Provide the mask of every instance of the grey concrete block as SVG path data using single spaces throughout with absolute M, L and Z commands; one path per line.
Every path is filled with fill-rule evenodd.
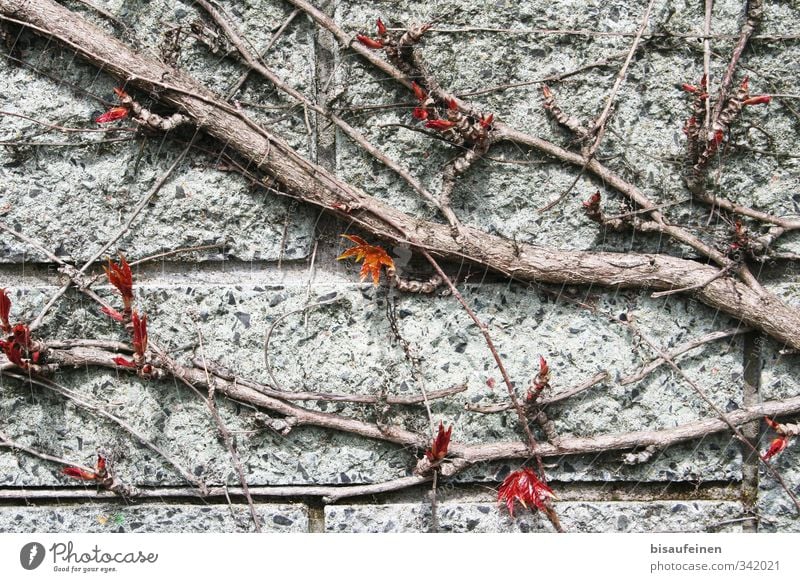
M 390 7 L 370 2 L 348 2 L 335 13 L 341 27 L 373 35 L 375 18 L 402 25 L 445 17 L 447 31 L 426 33 L 422 51 L 441 86 L 467 95 L 473 104 L 515 127 L 567 147 L 572 139 L 549 119 L 541 104 L 541 81 L 554 73 L 568 72 L 595 61 L 611 58 L 606 66 L 590 69 L 551 86 L 566 111 L 588 122 L 602 110 L 622 60 L 610 57 L 627 52 L 630 37 L 597 35 L 575 36 L 530 32 L 558 22 L 561 28 L 612 32 L 632 31 L 644 8 L 637 4 L 598 5 L 584 2 L 528 3 L 439 2 L 422 6 L 414 2 L 396 2 Z M 629 210 L 621 197 L 587 174 L 579 177 L 570 195 L 553 210 L 543 213 L 537 211 L 569 190 L 579 172 L 519 147 L 501 145 L 457 181 L 452 207 L 463 222 L 511 239 L 561 248 L 652 251 L 663 249 L 690 255 L 694 252 L 666 240 L 602 231 L 583 214 L 580 203 L 598 189 L 603 195 L 603 209 L 609 216 Z M 702 51 L 687 43 L 652 40 L 632 63 L 616 97 L 616 109 L 601 149 L 610 166 L 637 184 L 653 200 L 669 206 L 664 210 L 669 220 L 704 232 L 724 247 L 731 234 L 730 223 L 718 219 L 710 223 L 688 199 L 678 170 L 685 150 L 684 121 L 689 115 L 689 103 L 680 83 L 697 81 L 702 74 Z M 788 109 L 775 101 L 771 106 L 750 107 L 730 138 L 733 143 L 769 151 L 763 154 L 730 146 L 719 180 L 719 193 L 736 201 L 781 214 L 798 211 L 790 195 L 796 191 L 796 160 L 781 155 L 771 143 L 791 144 L 794 118 Z M 353 122 L 396 160 L 410 168 L 432 192 L 438 191 L 442 166 L 459 153 L 454 147 L 390 124 L 423 125 L 410 117 L 414 99 L 409 90 L 381 85 L 382 76 L 361 60 L 341 54 L 340 90 L 353 107 L 391 103 L 394 107 L 361 110 Z M 432 217 L 437 213 L 386 169 L 341 138 L 337 160 L 340 175 L 404 209 Z M 758 61 L 749 71 L 754 94 L 767 92 L 777 82 L 786 93 L 796 93 L 796 76 L 782 71 L 782 63 L 793 62 L 782 44 L 759 42 Z M 685 32 L 702 29 L 703 14 L 694 6 L 673 3 L 655 10 L 650 23 Z M 724 1 L 714 6 L 714 29 L 716 34 L 734 34 L 740 22 L 741 4 Z M 789 7 L 769 7 L 768 31 L 785 30 L 777 14 L 794 13 Z M 531 84 L 469 97 L 474 91 L 521 81 Z M 732 39 L 715 39 L 715 50 L 723 52 L 731 49 Z M 713 59 L 712 75 L 724 73 L 724 60 Z M 798 237 L 789 235 L 786 250 L 795 247 Z M 767 128 L 766 134 L 748 129 L 748 125 Z
M 468 298 L 489 327 L 521 396 L 538 367 L 538 355 L 545 354 L 551 366 L 553 391 L 571 387 L 604 368 L 615 378 L 650 360 L 652 353 L 609 319 L 624 311 L 666 348 L 691 336 L 696 321 L 710 316 L 703 307 L 674 302 L 659 307 L 670 311 L 672 319 L 660 321 L 654 302 L 630 293 L 599 302 L 604 315 L 562 304 L 554 304 L 522 287 L 486 285 L 468 290 Z M 276 377 L 286 389 L 369 394 L 410 394 L 419 392 L 400 345 L 393 340 L 386 314 L 386 290 L 364 286 L 319 284 L 310 301 L 338 296 L 342 301 L 309 312 L 307 324 L 301 312 L 287 318 L 273 330 L 269 357 Z M 170 287 L 144 281 L 136 286 L 138 308 L 148 314 L 150 338 L 185 362 L 197 353 L 194 338 L 203 333 L 204 357 L 251 379 L 272 383 L 264 364 L 264 337 L 274 321 L 306 303 L 306 290 L 303 286 L 217 285 Z M 508 397 L 482 338 L 452 298 L 397 297 L 399 331 L 416 350 L 427 391 L 467 383 L 467 392 L 431 404 L 434 417 L 454 426 L 454 442 L 469 443 L 520 439 L 513 412 L 488 416 L 464 411 L 464 405 L 506 402 Z M 316 429 L 298 429 L 285 439 L 264 428 L 252 410 L 227 402 L 220 404 L 224 419 L 240 438 L 251 484 L 346 483 L 371 482 L 406 475 L 414 466 L 414 452 L 342 434 L 325 435 Z M 228 457 L 200 400 L 176 382 L 144 382 L 121 372 L 77 370 L 58 374 L 57 380 L 107 407 L 168 449 L 183 465 L 215 483 L 235 479 Z M 29 444 L 46 443 L 48 450 L 86 463 L 99 447 L 116 450 L 120 468 L 135 484 L 175 483 L 161 462 L 136 446 L 114 426 L 94 420 L 62 399 L 9 382 L 3 401 L 12 433 Z M 695 393 L 665 368 L 633 387 L 602 385 L 549 410 L 559 433 L 566 437 L 671 427 L 705 417 L 710 413 Z M 620 454 L 558 459 L 551 476 L 556 479 L 649 480 L 708 480 L 739 477 L 739 455 L 726 436 L 683 446 L 656 455 L 654 462 L 633 469 L 623 466 Z M 739 407 L 740 353 L 734 341 L 730 352 L 706 350 L 682 358 L 681 365 L 724 410 Z M 81 300 L 61 303 L 42 331 L 43 337 L 102 337 L 125 340 L 118 327 Z M 31 468 L 25 460 L 19 470 L 6 473 L 15 485 L 54 484 L 52 467 Z M 308 402 L 305 406 L 376 422 L 375 406 Z M 400 407 L 389 422 L 410 430 L 428 432 L 423 407 Z M 41 290 L 14 295 L 15 314 L 35 313 L 48 294 Z M 510 467 L 508 463 L 471 473 L 470 479 L 495 480 Z M 498 378 L 493 390 L 486 385 L 490 377 Z
M 43 243 L 52 253 L 85 261 L 120 230 L 136 206 L 181 153 L 194 131 L 180 128 L 163 137 L 152 138 L 125 131 L 96 132 L 102 127 L 93 121 L 105 106 L 91 97 L 97 95 L 111 103 L 116 101 L 111 89 L 119 82 L 76 59 L 70 51 L 54 51 L 50 42 L 25 35 L 18 43 L 25 60 L 65 81 L 61 84 L 31 69 L 15 66 L 4 59 L 0 65 L 0 93 L 9 110 L 41 121 L 91 131 L 87 133 L 42 132 L 42 127 L 27 119 L 3 115 L 0 139 L 36 143 L 73 143 L 76 147 L 0 147 L 0 170 L 2 201 L 9 208 L 2 220 L 15 229 Z M 109 254 L 121 249 L 132 259 L 184 247 L 226 243 L 224 256 L 221 248 L 179 257 L 183 261 L 218 259 L 225 256 L 248 260 L 302 259 L 309 253 L 316 213 L 257 187 L 235 172 L 227 171 L 214 146 L 199 139 L 200 150 L 191 151 Z M 276 47 L 271 59 L 282 64 L 281 72 L 310 83 L 310 32 L 302 26 Z M 158 35 L 175 22 L 171 16 L 174 6 L 148 3 L 127 3 L 124 12 L 136 15 L 139 23 L 154 23 L 135 28 L 147 37 L 135 39 L 144 46 L 158 47 Z M 237 79 L 244 69 L 223 58 L 194 54 L 188 59 L 198 71 L 213 71 L 217 84 L 203 78 L 219 89 Z M 11 236 L 0 237 L 0 262 L 42 261 L 46 258 Z M 264 46 L 271 27 L 282 20 L 282 10 L 249 8 L 250 26 L 263 31 L 255 37 Z M 291 123 L 261 119 L 289 135 L 299 136 L 293 145 L 309 156 L 311 152 L 301 114 Z M 101 126 L 110 130 L 137 127 L 133 121 L 127 120 Z M 250 99 L 267 108 L 269 100 L 252 93 Z M 100 143 L 104 140 L 130 137 L 132 142 Z M 146 105 L 147 96 L 133 94 Z M 71 91 L 69 83 L 81 89 Z
M 609 502 L 587 502 L 556 502 L 555 508 L 565 529 L 573 533 L 647 532 L 734 532 L 741 531 L 742 505 L 736 502 L 697 501 Z M 375 532 L 394 533 L 427 531 L 431 523 L 430 505 L 426 503 L 413 504 L 371 505 L 335 505 L 325 507 L 325 526 L 327 532 Z M 506 509 L 492 502 L 472 503 L 447 502 L 440 505 L 438 511 L 440 531 L 457 533 L 466 532 L 553 532 L 552 525 L 542 513 L 531 514 L 518 506 L 512 519 Z
M 780 483 L 762 465 L 760 469 L 757 509 L 760 518 L 758 531 L 775 532 L 800 532 L 800 526 L 795 505 Z M 761 346 L 764 359 L 762 374 L 761 395 L 764 400 L 794 397 L 800 394 L 800 376 L 797 372 L 798 362 L 798 354 L 783 352 L 783 347 L 776 342 L 768 339 L 762 339 Z M 800 455 L 798 451 L 798 437 L 793 437 L 786 449 L 770 461 L 788 488 L 796 496 L 800 496 Z M 800 271 L 796 265 L 785 268 L 783 275 L 770 286 L 770 290 L 785 298 L 789 302 L 800 305 L 800 287 L 798 283 Z M 761 423 L 764 429 L 760 443 L 760 450 L 763 454 L 777 435 Z M 778 418 L 779 421 L 797 422 L 796 418 Z
M 254 531 L 249 509 L 246 505 L 197 505 L 158 503 L 144 503 L 140 505 L 99 503 L 78 506 L 0 507 L 0 533 L 24 533 L 28 532 L 47 533 L 203 533 L 207 532 L 226 533 Z M 257 512 L 263 532 L 277 533 L 308 532 L 308 515 L 306 506 L 294 504 L 257 504 Z
M 758 528 L 760 532 L 800 532 L 800 521 L 795 504 L 785 490 L 772 474 L 765 470 L 762 465 L 759 475 L 759 484 L 756 508 L 759 517 Z M 779 474 L 786 485 L 795 497 L 800 497 L 800 453 L 796 437 L 786 449 L 771 461 L 772 465 Z M 775 435 L 770 431 L 769 438 L 763 441 L 762 452 L 767 449 L 770 441 Z

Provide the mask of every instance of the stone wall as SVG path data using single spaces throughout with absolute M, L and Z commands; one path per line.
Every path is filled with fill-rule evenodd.
M 358 266 L 334 260 L 348 243 L 338 235 L 357 231 L 351 225 L 269 191 L 231 170 L 215 143 L 201 139 L 114 247 L 132 261 L 183 247 L 218 246 L 159 258 L 134 268 L 138 307 L 149 315 L 151 337 L 183 363 L 202 356 L 260 383 L 272 383 L 265 365 L 264 340 L 273 323 L 269 363 L 286 389 L 365 394 L 414 394 L 464 383 L 467 391 L 431 404 L 433 419 L 454 426 L 453 442 L 480 443 L 520 438 L 514 412 L 486 415 L 465 411 L 465 405 L 504 403 L 508 396 L 481 334 L 450 295 L 413 296 L 358 281 Z M 49 252 L 81 265 L 121 228 L 135 206 L 182 151 L 192 131 L 149 136 L 125 131 L 67 134 L 34 124 L 30 118 L 89 130 L 118 81 L 86 64 L 59 44 L 10 28 L 11 54 L 26 64 L 0 60 L 0 99 L 7 114 L 0 117 L 0 140 L 47 143 L 0 148 L 0 221 L 42 244 Z M 544 355 L 550 364 L 553 390 L 566 389 L 605 369 L 609 380 L 547 410 L 560 435 L 585 436 L 673 427 L 715 415 L 690 386 L 666 365 L 629 386 L 618 382 L 654 357 L 651 349 L 619 322 L 628 319 L 664 350 L 737 322 L 681 295 L 653 299 L 644 291 L 535 286 L 504 280 L 465 263 L 447 266 L 480 318 L 486 323 L 521 396 Z M 61 475 L 59 465 L 0 447 L 0 531 L 244 531 L 253 527 L 240 494 L 199 500 L 166 462 L 112 424 L 45 389 L 0 376 L 0 432 L 44 452 L 92 466 L 98 450 L 113 458 L 115 472 L 145 493 L 140 499 L 123 500 Z M 588 120 L 603 108 L 621 61 L 643 16 L 642 2 L 383 1 L 333 0 L 323 6 L 346 31 L 372 33 L 378 15 L 392 26 L 437 18 L 423 50 L 441 84 L 460 93 L 543 78 L 607 58 L 608 65 L 589 68 L 552 85 L 564 107 Z M 660 450 L 646 463 L 626 465 L 623 452 L 546 458 L 547 474 L 560 499 L 555 505 L 568 531 L 800 531 L 792 501 L 750 452 L 725 432 Z M 427 531 L 432 519 L 427 487 L 330 503 L 307 486 L 368 484 L 410 475 L 421 451 L 318 428 L 300 427 L 283 436 L 271 430 L 263 411 L 219 398 L 219 410 L 238 445 L 265 531 Z M 730 226 L 691 201 L 680 177 L 688 99 L 679 84 L 697 81 L 703 70 L 702 41 L 702 2 L 656 2 L 649 29 L 657 31 L 631 65 L 599 156 L 659 204 L 669 204 L 668 217 L 724 248 Z M 626 210 L 619 195 L 583 173 L 569 196 L 548 213 L 537 210 L 569 188 L 579 170 L 517 147 L 500 145 L 458 182 L 452 206 L 464 222 L 510 239 L 560 248 L 625 252 L 665 252 L 691 258 L 694 252 L 663 238 L 602 231 L 581 212 L 579 203 L 600 188 L 609 215 Z M 400 125 L 412 125 L 410 94 L 347 49 L 341 49 L 301 13 L 294 18 L 266 56 L 266 63 L 298 90 L 326 102 L 435 192 L 453 148 Z M 144 381 L 124 372 L 93 369 L 60 370 L 54 380 L 125 420 L 208 485 L 239 487 L 237 475 L 202 400 L 177 381 Z M 800 212 L 800 173 L 792 145 L 797 142 L 797 99 L 747 109 L 730 140 L 748 147 L 729 147 L 713 172 L 720 194 L 779 216 Z M 252 74 L 236 98 L 246 112 L 284 136 L 300 152 L 375 196 L 421 217 L 437 220 L 437 214 L 398 178 L 321 120 Z M 800 393 L 800 360 L 770 339 L 747 333 L 700 347 L 678 358 L 681 369 L 724 411 Z M 519 511 L 514 519 L 496 503 L 496 486 L 521 459 L 476 466 L 439 486 L 438 523 L 443 531 L 551 531 L 544 516 Z M 798 94 L 800 8 L 771 0 L 757 38 L 742 61 L 754 93 Z M 63 283 L 54 263 L 30 245 L 4 232 L 0 238 L 0 286 L 10 289 L 14 320 L 32 320 Z M 98 2 L 129 27 L 125 31 L 75 1 L 65 3 L 142 50 L 158 54 L 164 32 L 199 17 L 191 2 Z M 475 104 L 515 127 L 567 146 L 570 137 L 552 123 L 541 106 L 539 83 L 469 97 Z M 82 294 L 69 290 L 51 309 L 37 335 L 47 339 L 126 337 Z M 245 70 L 220 48 L 216 54 L 190 36 L 184 36 L 176 64 L 223 94 Z M 261 51 L 294 9 L 278 0 L 221 3 L 253 45 Z M 721 77 L 741 21 L 741 2 L 714 2 L 712 75 Z M 761 266 L 758 275 L 768 289 L 800 307 L 799 268 L 776 261 Z M 403 406 L 390 411 L 387 422 L 423 433 L 430 429 L 424 406 Z M 374 406 L 305 401 L 303 406 L 374 421 L 383 413 Z M 792 445 L 773 462 L 790 488 L 800 495 L 800 458 Z M 390 327 L 386 306 L 395 308 L 400 333 L 419 357 L 418 376 Z M 391 251 L 407 273 L 425 276 L 426 265 L 398 246 Z M 756 425 L 744 428 L 766 448 L 774 433 Z M 779 250 L 800 252 L 800 236 L 786 235 Z M 118 300 L 102 279 L 94 286 L 103 298 Z M 308 304 L 335 299 L 327 305 L 277 319 Z M 296 487 L 295 493 L 276 495 L 278 486 Z

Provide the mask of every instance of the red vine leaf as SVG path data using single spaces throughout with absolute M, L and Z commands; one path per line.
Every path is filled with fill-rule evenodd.
M 508 475 L 498 490 L 498 501 L 505 502 L 511 516 L 513 517 L 514 503 L 519 502 L 524 507 L 532 510 L 544 510 L 547 500 L 556 497 L 552 489 L 539 479 L 533 469 L 525 467 Z
M 388 269 L 394 269 L 394 265 L 393 261 L 383 248 L 369 244 L 363 239 L 355 235 L 341 235 L 357 245 L 344 251 L 336 260 L 340 260 L 352 258 L 357 262 L 364 260 L 360 273 L 360 277 L 362 281 L 371 275 L 374 285 L 378 285 L 380 277 L 381 267 L 384 266 Z
M 119 257 L 120 259 L 119 264 L 114 264 L 109 258 L 109 266 L 104 268 L 109 281 L 118 291 L 122 296 L 125 312 L 130 312 L 131 306 L 134 298 L 132 272 L 124 256 L 120 252 Z M 104 310 L 108 315 L 114 316 Z
M 12 326 L 10 340 L 0 340 L 0 347 L 10 362 L 23 369 L 27 369 L 30 363 L 35 364 L 39 362 L 40 352 L 35 350 L 34 343 L 31 338 L 31 332 L 27 325 L 19 323 Z
M 24 369 L 27 368 L 27 363 L 23 358 L 22 348 L 14 341 L 10 341 L 0 340 L 0 346 L 8 360 L 17 366 Z
M 445 430 L 441 420 L 436 437 L 433 439 L 431 447 L 425 452 L 425 455 L 430 462 L 434 463 L 443 460 L 447 454 L 453 427 L 452 426 Z
M 775 456 L 781 452 L 787 447 L 788 443 L 788 436 L 779 436 L 772 441 L 767 451 L 762 455 L 762 458 L 765 462 Z

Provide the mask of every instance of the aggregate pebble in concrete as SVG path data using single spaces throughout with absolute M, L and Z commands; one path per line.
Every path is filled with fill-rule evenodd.
M 244 505 L 199 505 L 148 503 L 134 505 L 101 503 L 77 506 L 7 507 L 0 508 L 0 533 L 24 533 L 28 532 L 47 533 L 199 533 L 209 532 L 226 533 L 253 531 L 253 524 L 248 507 Z M 276 533 L 308 532 L 308 514 L 305 505 L 275 504 L 257 504 L 257 512 L 263 532 Z
M 601 502 L 556 502 L 555 508 L 565 529 L 572 533 L 651 532 L 740 532 L 741 526 L 742 506 L 736 502 L 699 501 Z M 394 533 L 428 531 L 431 523 L 430 503 L 413 504 L 369 505 L 334 505 L 325 507 L 325 526 L 327 532 L 376 533 Z M 518 506 L 513 519 L 504 508 L 495 503 L 467 503 L 448 502 L 439 505 L 438 514 L 440 531 L 457 533 L 468 532 L 554 532 L 553 527 L 542 513 L 532 514 Z

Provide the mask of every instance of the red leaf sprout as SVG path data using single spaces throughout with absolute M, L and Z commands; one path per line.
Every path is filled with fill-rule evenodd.
M 387 33 L 387 29 L 385 25 L 379 17 L 376 22 L 378 35 L 382 37 L 383 36 Z
M 436 437 L 433 439 L 431 447 L 425 452 L 425 455 L 430 462 L 434 463 L 443 460 L 447 454 L 453 427 L 452 426 L 445 430 L 441 420 Z
M 767 451 L 761 456 L 762 460 L 767 461 L 781 452 L 788 446 L 790 437 L 797 433 L 795 431 L 791 431 L 785 426 L 767 417 L 763 417 L 768 426 L 775 431 L 778 435 L 771 443 Z
M 544 357 L 540 356 L 539 371 L 534 378 L 528 391 L 527 398 L 529 400 L 534 400 L 538 397 L 542 390 L 549 386 L 550 372 L 549 366 Z
M 423 88 L 412 80 L 411 87 L 418 101 L 423 102 L 427 99 L 427 95 Z
M 114 320 L 118 322 L 123 322 L 124 318 L 122 314 L 110 307 L 103 306 L 101 309 L 102 312 Z
M 784 450 L 787 446 L 789 440 L 787 436 L 779 436 L 772 441 L 767 451 L 762 455 L 762 458 L 765 462 L 778 454 Z
M 498 502 L 505 502 L 509 512 L 513 518 L 514 502 L 519 502 L 522 506 L 531 510 L 544 510 L 546 502 L 550 499 L 556 497 L 552 489 L 539 479 L 533 469 L 525 467 L 508 475 L 498 490 Z
M 588 218 L 598 223 L 602 223 L 603 219 L 601 207 L 601 195 L 599 191 L 597 191 L 585 201 L 582 204 L 583 209 Z
M 120 367 L 133 368 L 137 367 L 136 363 L 128 360 L 120 356 L 113 358 L 114 363 Z
M 129 111 L 128 107 L 118 106 L 112 108 L 95 119 L 95 123 L 107 123 L 119 120 L 127 117 Z
M 771 96 L 767 95 L 760 95 L 758 96 L 754 96 L 747 99 L 742 102 L 743 106 L 748 106 L 762 104 L 767 104 L 771 102 Z
M 425 120 L 428 118 L 429 114 L 426 108 L 421 107 L 417 107 L 413 110 L 412 114 L 415 119 L 421 120 Z
M 5 288 L 0 288 L 0 327 L 5 335 L 11 332 L 11 326 L 9 322 L 9 318 L 11 305 L 11 301 Z
M 82 469 L 78 467 L 66 467 L 62 469 L 62 474 L 74 478 L 81 480 L 88 481 L 92 481 L 98 478 L 95 472 Z
M 115 121 L 127 117 L 130 111 L 129 95 L 125 91 L 120 88 L 114 87 L 114 91 L 120 101 L 128 101 L 129 102 L 119 106 L 113 107 L 106 112 L 95 119 L 95 123 L 106 123 Z
M 362 34 L 358 34 L 357 37 L 358 41 L 367 47 L 373 49 L 378 49 L 383 48 L 383 44 L 380 40 L 372 39 L 372 38 Z
M 109 281 L 118 291 L 122 296 L 125 314 L 129 315 L 134 297 L 133 292 L 133 282 L 131 269 L 124 256 L 120 253 L 120 260 L 119 264 L 115 264 L 109 259 L 109 266 L 104 268 Z
M 143 358 L 147 347 L 147 315 L 140 316 L 135 310 L 132 315 L 133 335 L 133 346 L 135 354 Z
M 86 481 L 101 480 L 107 476 L 106 459 L 102 455 L 98 455 L 96 466 L 94 471 L 85 470 L 79 467 L 70 466 L 62 469 L 62 474 L 74 478 Z
M 445 131 L 451 128 L 457 124 L 452 121 L 440 119 L 436 119 L 434 120 L 430 120 L 426 122 L 425 127 L 431 129 L 438 131 Z

